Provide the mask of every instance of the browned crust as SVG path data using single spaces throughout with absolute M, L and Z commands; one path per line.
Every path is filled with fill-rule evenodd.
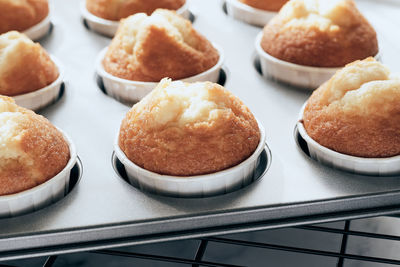
M 1 75 L 2 79 L 0 81 L 0 94 L 9 96 L 13 96 L 31 92 L 45 87 L 55 81 L 59 75 L 59 72 L 57 67 L 45 50 L 37 42 L 33 45 L 25 42 L 18 43 L 18 56 L 13 57 L 14 62 L 10 63 L 7 73 Z
M 66 165 L 70 158 L 69 147 L 63 136 L 46 118 L 26 109 L 18 108 L 18 112 L 23 114 L 19 122 L 19 129 L 23 132 L 21 140 L 19 142 L 20 148 L 29 158 L 33 160 L 33 164 L 29 167 L 25 162 L 21 162 L 17 159 L 9 159 L 8 162 L 2 162 L 0 166 L 0 195 L 5 195 L 17 193 L 34 187 L 43 183 L 50 179 L 60 172 Z M 5 97 L 0 96 L 4 101 Z
M 48 0 L 27 0 L 26 3 L 18 4 L 13 1 L 0 1 L 0 34 L 13 30 L 22 31 L 26 30 L 42 21 L 49 13 Z
M 140 13 L 145 13 L 149 15 L 158 8 L 170 9 L 171 10 L 177 10 L 185 4 L 186 0 L 130 0 L 124 1 L 120 3 L 113 3 L 108 0 L 86 0 L 86 6 L 88 11 L 93 14 L 99 17 L 110 20 L 114 20 L 116 21 L 129 16 L 133 14 Z
M 130 160 L 141 167 L 157 173 L 170 175 L 185 176 L 205 174 L 219 171 L 238 164 L 250 156 L 259 144 L 260 134 L 257 122 L 248 108 L 237 98 L 221 86 L 215 85 L 212 90 L 213 94 L 231 108 L 233 112 L 227 112 L 216 121 L 197 123 L 189 123 L 183 126 L 159 127 L 155 128 L 148 122 L 152 120 L 151 110 L 157 104 L 150 99 L 144 109 L 138 110 L 136 105 L 128 112 L 121 125 L 119 139 L 119 146 Z
M 122 44 L 123 35 L 117 34 L 110 46 L 103 61 L 104 68 L 108 73 L 121 78 L 130 80 L 152 82 L 157 82 L 165 77 L 169 77 L 173 79 L 180 79 L 192 76 L 208 70 L 218 62 L 219 56 L 218 52 L 206 38 L 193 29 L 188 21 L 188 25 L 191 29 L 190 36 L 194 39 L 195 47 L 177 41 L 163 29 L 152 25 L 147 29 L 147 33 L 140 47 L 135 50 L 136 54 L 132 55 L 126 52 Z
M 384 112 L 379 112 L 371 113 L 367 116 L 359 113 L 344 110 L 340 108 L 334 108 L 326 109 L 321 99 L 325 98 L 324 93 L 331 85 L 332 82 L 328 81 L 315 91 L 309 99 L 303 115 L 304 125 L 307 132 L 310 137 L 323 146 L 341 153 L 360 157 L 373 158 L 378 158 L 395 156 L 400 154 L 400 105 L 396 104 L 390 105 L 385 105 Z M 379 111 L 380 107 L 374 107 Z
M 320 67 L 341 67 L 356 60 L 374 56 L 378 53 L 378 43 L 375 30 L 356 8 L 354 2 L 350 1 L 348 3 L 354 7 L 350 9 L 355 21 L 360 22 L 349 27 L 341 27 L 336 31 L 322 31 L 317 27 L 300 28 L 298 27 L 284 27 L 285 23 L 284 19 L 280 14 L 272 19 L 264 28 L 261 44 L 263 50 L 272 56 L 285 61 L 301 65 Z
M 248 5 L 253 7 L 256 8 L 269 11 L 279 11 L 280 9 L 288 0 L 238 0 L 241 2 Z

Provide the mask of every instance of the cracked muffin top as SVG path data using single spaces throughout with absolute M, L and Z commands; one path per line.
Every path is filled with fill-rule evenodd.
M 123 120 L 120 128 L 119 139 L 119 145 L 121 149 L 130 160 L 137 165 L 148 170 L 161 174 L 180 176 L 198 175 L 216 172 L 236 165 L 248 158 L 256 149 L 260 140 L 260 131 L 256 119 L 247 107 L 236 97 L 222 86 L 209 82 L 186 83 L 179 81 L 172 82 L 168 79 L 163 79 L 153 91 L 138 103 L 134 105 Z
M 390 157 L 400 154 L 400 77 L 391 74 L 389 69 L 371 57 L 362 61 L 355 61 L 336 73 L 333 77 L 314 92 L 308 101 L 303 114 L 303 122 L 308 135 L 321 145 L 341 153 L 360 157 L 373 158 Z
M 53 177 L 61 171 L 67 164 L 70 158 L 69 147 L 62 134 L 45 118 L 15 104 L 13 100 L 8 97 L 0 96 L 0 195 L 5 195 L 17 193 L 32 188 L 45 182 Z
M 378 43 L 375 30 L 358 10 L 353 0 L 337 0 L 333 1 L 313 0 L 292 0 L 283 6 L 279 13 L 264 27 L 261 45 L 264 51 L 272 56 L 285 61 L 301 65 L 319 67 L 342 67 L 356 60 L 361 60 L 370 56 L 373 57 L 378 53 Z
M 39 43 L 35 43 L 23 34 L 15 31 L 12 31 L 7 33 L 0 35 L 0 94 L 9 96 L 13 96 L 31 92 L 45 87 L 55 81 L 59 75 L 59 72 L 57 67 L 45 50 L 41 47 Z
M 107 51 L 104 59 L 102 63 L 105 71 L 117 77 L 130 80 L 150 82 L 159 82 L 162 78 L 167 77 L 174 79 L 180 79 L 190 77 L 205 71 L 216 65 L 219 59 L 219 53 L 207 39 L 196 31 L 192 26 L 191 22 L 179 16 L 173 11 L 162 9 L 158 9 L 151 16 L 141 13 L 131 16 L 126 19 L 122 20 L 118 30 Z

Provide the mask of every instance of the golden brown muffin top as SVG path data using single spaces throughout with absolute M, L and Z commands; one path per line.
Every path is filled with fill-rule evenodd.
M 280 9 L 288 0 L 238 0 L 241 2 L 248 5 L 253 7 L 256 8 L 269 11 L 279 11 Z
M 11 96 L 27 93 L 43 88 L 55 81 L 59 75 L 58 69 L 45 50 L 41 47 L 39 43 L 34 43 L 27 37 L 25 35 L 15 31 L 13 31 L 0 35 L 0 94 Z
M 120 78 L 137 81 L 158 82 L 165 77 L 169 77 L 173 79 L 180 79 L 189 77 L 200 73 L 211 68 L 218 62 L 219 56 L 218 52 L 207 39 L 196 31 L 192 26 L 191 22 L 178 15 L 173 11 L 162 9 L 157 9 L 151 16 L 141 13 L 134 15 L 122 20 L 118 30 L 108 49 L 103 62 L 104 69 L 109 73 Z
M 308 135 L 320 144 L 341 153 L 363 157 L 388 157 L 400 154 L 400 77 L 392 75 L 389 69 L 372 58 L 361 61 L 357 61 L 348 65 L 339 71 L 327 82 L 315 91 L 309 99 L 303 115 L 304 125 Z
M 161 174 L 184 176 L 197 175 L 215 172 L 231 167 L 238 164 L 250 156 L 258 146 L 260 139 L 260 133 L 257 122 L 250 110 L 236 97 L 222 86 L 210 82 L 184 83 L 179 81 L 173 82 L 168 79 L 163 79 L 153 91 L 138 103 L 134 105 L 123 120 L 120 130 L 119 145 L 122 150 L 131 161 L 143 168 Z
M 32 188 L 48 180 L 60 172 L 66 165 L 70 157 L 68 144 L 64 139 L 63 135 L 45 118 L 27 109 L 17 106 L 11 98 L 0 96 L 0 195 L 4 195 L 16 193 Z
M 301 65 L 321 67 L 341 67 L 353 61 L 371 56 L 375 56 L 378 52 L 378 45 L 375 31 L 369 23 L 358 10 L 353 0 L 337 0 L 333 1 L 315 0 L 292 0 L 283 6 L 278 15 L 271 20 L 264 28 L 261 46 L 268 54 L 283 60 Z
M 186 0 L 121 0 L 86 0 L 86 6 L 89 12 L 97 16 L 105 19 L 117 21 L 121 19 L 137 13 L 145 13 L 149 15 L 154 12 L 157 8 L 161 8 L 173 10 L 177 10 L 185 4 Z
M 0 0 L 0 34 L 13 30 L 22 31 L 26 30 L 42 21 L 49 13 L 48 0 Z

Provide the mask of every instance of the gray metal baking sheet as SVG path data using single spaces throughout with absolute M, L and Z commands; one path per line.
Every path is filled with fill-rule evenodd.
M 212 41 L 222 46 L 225 50 L 227 77 L 225 86 L 244 101 L 265 127 L 267 135 L 267 141 L 272 153 L 272 163 L 266 175 L 250 186 L 230 194 L 200 199 L 172 198 L 146 194 L 129 185 L 115 174 L 111 162 L 113 143 L 122 118 L 129 108 L 101 92 L 97 86 L 95 76 L 95 59 L 99 51 L 110 43 L 110 39 L 99 35 L 85 28 L 82 23 L 79 10 L 79 0 L 53 0 L 52 21 L 54 25 L 52 33 L 41 41 L 42 45 L 62 62 L 66 71 L 64 96 L 55 104 L 40 112 L 72 137 L 83 165 L 83 174 L 78 186 L 64 199 L 35 213 L 8 219 L 0 219 L 0 259 L 23 257 L 29 255 L 39 255 L 42 247 L 47 254 L 52 252 L 72 251 L 129 244 L 137 242 L 151 242 L 205 235 L 259 229 L 255 225 L 262 222 L 267 226 L 276 227 L 347 218 L 354 216 L 363 217 L 397 212 L 396 206 L 400 206 L 400 177 L 375 177 L 354 175 L 324 167 L 306 156 L 297 146 L 293 133 L 298 111 L 311 93 L 263 79 L 254 66 L 254 39 L 261 29 L 235 20 L 225 14 L 222 9 L 223 2 L 218 0 L 191 0 L 190 9 L 196 17 L 194 26 Z M 400 24 L 400 2 L 385 0 L 374 1 L 360 0 L 358 6 L 375 28 L 378 34 L 382 60 L 393 70 L 400 72 L 400 36 L 397 31 Z

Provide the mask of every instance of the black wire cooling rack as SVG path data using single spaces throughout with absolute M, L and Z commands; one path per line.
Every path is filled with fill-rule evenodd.
M 240 248 L 256 249 L 263 249 L 271 251 L 282 251 L 297 254 L 308 254 L 306 255 L 325 257 L 335 260 L 338 267 L 344 266 L 345 261 L 349 260 L 373 264 L 370 266 L 375 266 L 375 264 L 384 264 L 378 266 L 396 265 L 400 265 L 400 260 L 387 258 L 353 254 L 347 252 L 348 241 L 350 237 L 359 237 L 376 240 L 400 241 L 400 236 L 377 233 L 374 232 L 350 230 L 351 220 L 343 221 L 342 228 L 336 228 L 324 225 L 311 225 L 290 227 L 294 229 L 307 232 L 310 231 L 320 233 L 327 233 L 332 234 L 341 239 L 340 245 L 337 252 L 326 250 L 311 249 L 298 246 L 288 246 L 280 244 L 275 244 L 267 242 L 257 242 L 229 237 L 208 237 L 192 240 L 197 243 L 197 248 L 193 258 L 189 258 L 141 253 L 112 249 L 108 249 L 86 252 L 86 253 L 106 255 L 111 257 L 109 259 L 115 262 L 117 257 L 132 258 L 148 261 L 149 266 L 155 261 L 167 264 L 181 264 L 178 266 L 213 266 L 218 267 L 249 266 L 251 265 L 233 264 L 229 264 L 222 262 L 217 262 L 204 260 L 204 256 L 208 251 L 210 243 L 213 244 L 236 246 Z M 48 256 L 43 263 L 43 267 L 49 267 L 54 266 L 59 256 Z M 22 266 L 20 265 L 4 265 L 0 264 L 0 266 Z M 272 230 L 263 230 L 266 231 L 274 231 Z

